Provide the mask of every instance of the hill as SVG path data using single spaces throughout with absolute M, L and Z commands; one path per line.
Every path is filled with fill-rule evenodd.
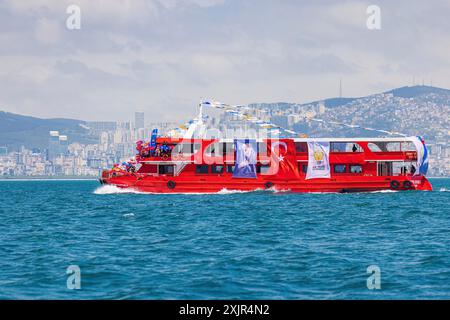
M 408 86 L 407 86 L 395 89 L 384 93 L 391 93 L 395 96 L 393 97 L 412 98 L 419 97 L 419 96 L 431 94 L 442 95 L 448 95 L 450 94 L 450 90 L 436 87 L 428 86 L 414 86 L 410 87 Z
M 88 130 L 84 128 L 85 122 L 80 120 L 68 119 L 43 119 L 29 116 L 25 116 L 7 112 L 0 111 L 0 146 L 6 146 L 11 150 L 24 146 L 28 148 L 46 148 L 48 145 L 49 131 L 54 130 L 58 131 L 63 135 L 67 135 L 70 142 L 74 142 L 91 143 L 95 142 L 89 135 Z

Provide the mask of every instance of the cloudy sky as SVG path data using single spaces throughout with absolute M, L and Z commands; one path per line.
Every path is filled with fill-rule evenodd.
M 450 0 L 412 1 L 387 1 L 215 0 L 0 0 L 0 110 L 42 117 L 67 117 L 91 120 L 129 120 L 137 109 L 145 112 L 148 120 L 181 120 L 191 117 L 200 98 L 211 97 L 224 102 L 242 104 L 253 102 L 304 102 L 337 96 L 339 92 L 339 79 L 343 78 L 343 96 L 361 96 L 411 84 L 415 75 L 416 82 L 450 88 Z M 81 30 L 66 29 L 67 8 L 72 3 L 81 8 Z M 381 30 L 368 30 L 366 7 L 376 3 L 381 9 Z

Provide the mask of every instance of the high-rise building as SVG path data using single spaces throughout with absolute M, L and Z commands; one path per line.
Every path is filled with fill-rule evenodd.
M 141 129 L 145 127 L 145 123 L 144 112 L 135 112 L 135 128 L 136 130 Z
M 64 154 L 66 154 L 68 150 L 68 137 L 65 135 L 60 135 L 59 138 L 59 155 Z
M 68 150 L 68 137 L 65 135 L 59 135 L 59 131 L 50 131 L 49 143 L 48 148 L 48 160 L 52 161 L 52 162 L 60 155 L 66 154 Z
M 51 131 L 49 132 L 50 136 L 49 138 L 48 153 L 48 160 L 53 161 L 57 156 L 59 152 L 59 132 L 57 131 Z

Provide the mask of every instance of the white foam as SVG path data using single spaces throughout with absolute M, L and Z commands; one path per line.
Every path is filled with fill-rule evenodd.
M 114 185 L 103 185 L 99 187 L 94 191 L 94 194 L 102 195 L 113 194 L 124 194 L 129 193 L 140 194 L 144 193 L 131 188 L 121 188 Z
M 240 194 L 256 192 L 284 193 L 288 193 L 292 191 L 289 189 L 278 189 L 274 187 L 267 189 L 263 189 L 259 188 L 252 190 L 237 190 L 224 188 L 217 192 L 146 192 L 137 190 L 130 187 L 126 188 L 121 188 L 117 186 L 113 185 L 102 185 L 95 190 L 94 194 L 102 195 L 115 194 L 153 194 L 176 195 L 215 195 L 223 195 Z M 395 190 L 379 190 L 375 191 L 361 192 L 362 193 L 396 193 L 401 191 Z M 306 192 L 312 194 L 339 194 L 341 193 L 335 192 Z M 450 192 L 450 190 L 445 188 L 440 188 L 439 192 Z
M 370 191 L 367 193 L 395 193 L 400 191 L 397 190 L 379 190 L 375 191 Z
M 439 190 L 439 192 L 450 192 L 450 190 L 444 187 L 441 187 Z
M 247 193 L 259 191 L 263 190 L 262 189 L 248 190 L 236 190 L 223 188 L 223 189 L 219 191 L 216 193 L 214 194 L 225 195 L 230 194 Z
M 280 193 L 291 192 L 291 189 L 278 189 L 275 187 L 271 187 L 271 188 L 264 190 L 266 191 L 274 193 Z
M 102 185 L 96 189 L 93 193 L 98 195 L 119 194 L 149 194 L 172 195 L 205 195 L 207 194 L 225 195 L 256 192 L 270 192 L 275 193 L 288 192 L 291 190 L 279 190 L 273 187 L 266 190 L 259 188 L 252 190 L 236 190 L 224 188 L 217 192 L 149 192 L 139 191 L 130 187 L 126 188 L 121 188 L 115 185 Z
M 127 213 L 122 215 L 124 216 L 122 217 L 134 217 L 135 216 L 134 213 Z
M 190 192 L 149 192 L 141 191 L 134 189 L 130 187 L 121 188 L 115 185 L 103 185 L 99 187 L 92 193 L 100 195 L 117 194 L 145 194 L 154 195 L 152 194 L 159 195 L 197 195 L 212 194 L 216 194 L 214 193 L 202 193 L 198 192 L 194 193 Z

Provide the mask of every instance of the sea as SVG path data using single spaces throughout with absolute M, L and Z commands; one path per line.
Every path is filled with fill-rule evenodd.
M 316 193 L 311 195 L 272 191 L 238 192 L 227 190 L 208 195 L 169 194 L 163 195 L 126 192 L 111 186 L 102 186 L 96 181 L 14 180 L 0 181 L 0 299 L 450 299 L 450 179 L 431 179 L 435 191 L 380 192 L 347 194 Z

